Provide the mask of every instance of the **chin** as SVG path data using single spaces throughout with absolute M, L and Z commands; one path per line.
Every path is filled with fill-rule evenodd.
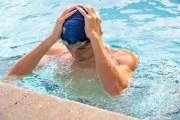
M 84 59 L 77 60 L 77 61 L 82 63 L 83 62 L 89 61 L 88 60 L 84 58 Z
M 80 62 L 85 62 L 83 63 L 87 62 L 94 61 L 94 57 L 90 58 L 86 58 L 88 59 L 83 58 L 85 59 Z
M 94 57 L 89 57 L 91 58 L 83 58 L 78 60 L 76 59 L 74 60 L 80 63 L 83 63 L 94 60 Z
M 90 61 L 90 59 L 82 58 L 84 59 L 76 60 L 76 61 L 80 63 L 84 63 Z

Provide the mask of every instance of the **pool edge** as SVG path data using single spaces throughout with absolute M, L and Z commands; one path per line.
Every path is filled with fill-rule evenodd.
M 0 119 L 7 119 L 12 120 L 16 119 L 21 120 L 28 119 L 50 119 L 57 120 L 61 119 L 63 120 L 68 119 L 66 120 L 82 119 L 82 120 L 86 119 L 93 120 L 93 119 L 100 120 L 135 120 L 138 118 L 135 118 L 121 114 L 116 113 L 109 111 L 103 109 L 97 108 L 77 102 L 69 100 L 64 100 L 58 97 L 51 95 L 41 93 L 26 89 L 18 88 L 18 87 L 7 84 L 0 82 Z

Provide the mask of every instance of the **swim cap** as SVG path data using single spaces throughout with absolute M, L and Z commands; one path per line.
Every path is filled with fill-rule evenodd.
M 80 39 L 88 39 L 85 33 L 84 27 L 85 25 L 84 18 L 82 14 L 77 10 L 74 14 L 67 19 L 65 21 L 63 25 L 63 29 L 61 35 L 62 38 L 66 38 L 66 39 L 70 40 L 71 44 L 74 44 L 75 40 Z

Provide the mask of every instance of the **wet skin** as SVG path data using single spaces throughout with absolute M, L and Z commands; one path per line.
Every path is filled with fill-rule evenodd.
M 112 96 L 116 96 L 122 93 L 124 89 L 128 88 L 129 84 L 128 80 L 131 76 L 131 74 L 134 70 L 138 62 L 136 55 L 131 52 L 125 50 L 121 50 L 109 47 L 104 45 L 101 38 L 102 33 L 101 28 L 101 20 L 99 15 L 94 8 L 90 6 L 80 5 L 76 5 L 66 9 L 58 18 L 55 26 L 51 34 L 46 38 L 36 47 L 16 62 L 4 76 L 2 79 L 7 80 L 6 78 L 13 75 L 22 77 L 31 73 L 38 64 L 42 63 L 43 59 L 45 59 L 44 55 L 48 55 L 50 56 L 55 55 L 59 60 L 60 64 L 62 64 L 70 59 L 73 60 L 72 66 L 71 68 L 75 70 L 70 74 L 75 78 L 81 71 L 85 77 L 90 76 L 88 71 L 82 70 L 86 68 L 91 68 L 97 76 L 105 92 Z M 76 12 L 77 9 L 84 17 L 85 23 L 85 30 L 86 36 L 90 39 L 91 43 L 84 48 L 80 48 L 72 45 L 66 47 L 61 43 L 56 42 L 61 38 L 63 24 L 65 20 Z M 85 11 L 81 9 L 84 7 Z
M 68 55 L 68 58 L 74 59 L 75 64 L 82 67 L 82 68 L 86 68 L 87 66 L 91 66 L 91 64 L 93 65 L 95 63 L 93 50 L 92 47 L 91 43 L 88 44 L 82 47 L 78 47 L 74 45 L 72 45 L 66 46 L 59 42 L 55 43 L 50 50 L 45 54 L 48 55 L 54 55 L 61 54 L 59 53 L 66 51 L 70 51 L 65 53 L 67 54 L 60 55 L 59 57 L 65 57 L 65 59 Z M 105 48 L 112 59 L 115 60 L 115 64 L 127 66 L 129 66 L 128 70 L 132 71 L 134 70 L 138 62 L 138 60 L 137 56 L 133 53 L 129 51 L 121 49 L 114 48 L 108 47 L 110 46 L 105 46 Z
M 94 55 L 91 43 L 88 44 L 82 47 L 77 47 L 73 45 L 66 46 L 59 42 L 58 42 L 45 54 L 48 55 L 41 60 L 42 61 L 47 61 L 45 60 L 50 54 L 50 56 L 54 55 L 58 58 L 60 62 L 62 58 L 63 60 L 63 61 L 71 59 L 73 62 L 71 68 L 74 71 L 69 73 L 70 77 L 73 77 L 73 81 L 74 80 L 80 79 L 80 76 L 81 78 L 83 73 L 83 78 L 90 79 L 98 79 L 97 71 L 96 70 L 96 66 L 95 62 Z M 118 67 L 119 64 L 122 68 L 123 67 L 129 71 L 130 71 L 130 73 L 134 70 L 138 61 L 138 59 L 134 53 L 130 52 L 125 50 L 112 48 L 108 46 L 105 46 L 106 49 L 108 53 L 113 60 L 114 62 Z M 83 70 L 87 68 L 92 70 L 92 72 L 90 74 L 89 71 L 85 71 Z M 61 76 L 57 75 L 60 77 L 63 77 Z M 81 74 L 81 75 L 78 74 L 82 73 Z M 56 63 L 59 64 L 61 63 Z M 129 66 L 131 67 L 126 67 Z M 61 54 L 62 53 L 64 54 Z M 41 65 L 41 62 L 40 63 Z
M 73 81 L 68 85 L 66 89 L 73 97 L 73 94 L 79 94 L 74 92 L 73 90 L 82 94 L 84 93 L 82 91 L 86 92 L 84 91 L 90 90 L 89 92 L 93 93 L 97 93 L 94 91 L 98 91 L 102 88 L 100 87 L 95 89 L 93 84 L 95 81 L 99 81 L 98 73 L 96 68 L 96 64 L 92 47 L 91 43 L 90 43 L 83 47 L 77 47 L 73 45 L 66 46 L 59 42 L 58 42 L 52 46 L 46 54 L 46 56 L 41 60 L 42 62 L 50 56 L 54 55 L 58 58 L 57 64 L 61 64 L 62 61 L 66 62 L 67 61 L 71 60 L 72 62 L 73 63 L 68 63 L 66 64 L 71 64 L 71 66 L 66 65 L 71 68 L 71 72 L 68 72 L 69 76 L 69 79 Z M 138 60 L 137 56 L 133 53 L 126 50 L 120 49 L 112 48 L 108 46 L 105 46 L 106 51 L 113 60 L 117 67 L 120 67 L 128 71 L 130 78 L 132 72 L 135 68 L 137 64 Z M 57 78 L 61 78 L 64 82 L 65 78 L 62 75 L 57 72 L 56 75 Z M 90 82 L 87 81 L 89 80 L 91 81 L 93 86 L 91 86 Z M 86 89 L 88 85 L 88 89 Z M 89 89 L 91 88 L 93 88 L 94 89 Z M 82 85 L 83 82 L 83 87 Z

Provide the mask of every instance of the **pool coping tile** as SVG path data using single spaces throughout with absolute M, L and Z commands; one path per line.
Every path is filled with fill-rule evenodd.
M 137 120 L 137 118 L 135 118 L 121 114 L 94 107 L 87 105 L 74 101 L 68 100 L 64 100 L 58 97 L 51 95 L 35 92 L 31 90 L 21 88 L 0 82 L 0 119 L 5 120 L 36 120 L 34 119 L 41 120 Z

